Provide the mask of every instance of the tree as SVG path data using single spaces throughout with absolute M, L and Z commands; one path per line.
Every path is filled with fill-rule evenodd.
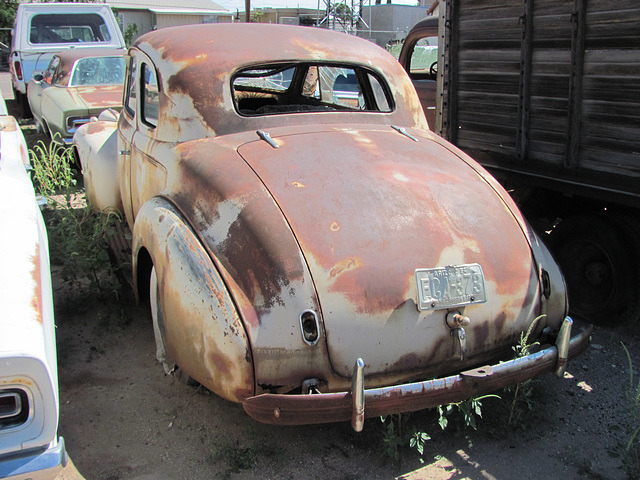
M 133 24 L 128 24 L 124 32 L 124 36 L 125 44 L 128 46 L 126 47 L 131 46 L 134 37 L 138 35 L 138 27 L 136 23 L 131 23 Z
M 261 23 L 261 21 L 264 16 L 263 10 L 257 9 L 253 12 L 251 19 L 251 22 L 256 23 Z
M 17 0 L 2 0 L 0 3 L 0 42 L 4 43 L 5 45 L 10 46 L 11 38 L 10 30 L 14 25 L 17 9 L 19 4 Z

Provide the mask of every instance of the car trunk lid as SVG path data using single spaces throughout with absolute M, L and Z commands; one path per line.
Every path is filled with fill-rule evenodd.
M 415 369 L 421 372 L 454 370 L 460 367 L 460 343 L 445 322 L 448 311 L 458 310 L 472 320 L 466 328 L 467 362 L 497 348 L 508 348 L 528 326 L 538 305 L 539 290 L 531 253 L 520 224 L 494 185 L 486 181 L 481 167 L 428 132 L 412 131 L 406 136 L 388 127 L 326 128 L 322 131 L 300 133 L 272 131 L 270 136 L 241 146 L 238 151 L 267 187 L 289 223 L 309 267 L 320 301 L 328 351 L 334 370 L 341 375 L 350 375 L 356 358 L 364 358 L 367 375 L 384 374 Z M 436 286 L 433 280 L 454 265 L 461 277 L 467 264 L 483 270 L 485 299 L 465 297 L 467 306 L 446 309 L 452 299 L 441 299 L 444 279 Z M 430 278 L 433 293 L 440 288 L 438 305 L 428 303 L 419 310 L 418 288 L 429 294 L 428 280 L 425 291 L 424 275 Z M 457 287 L 449 282 L 446 288 L 451 298 Z M 415 270 L 434 268 L 420 276 Z
M 77 105 L 83 105 L 88 109 L 115 107 L 122 103 L 122 85 L 110 85 L 108 86 L 92 86 L 72 87 L 68 88 L 68 93 L 74 100 Z

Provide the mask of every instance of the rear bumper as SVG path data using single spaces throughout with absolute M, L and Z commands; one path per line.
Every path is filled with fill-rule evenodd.
M 61 472 L 68 462 L 68 456 L 65 447 L 64 439 L 60 437 L 57 442 L 53 442 L 47 449 L 30 451 L 25 453 L 11 454 L 4 457 L 0 457 L 0 478 L 11 480 L 52 480 Z
M 354 386 L 353 392 L 298 395 L 264 394 L 246 399 L 243 404 L 245 410 L 252 418 L 265 423 L 284 425 L 294 425 L 338 422 L 352 420 L 355 430 L 360 430 L 364 418 L 415 411 L 461 401 L 530 379 L 544 373 L 554 371 L 558 374 L 562 373 L 567 360 L 576 357 L 587 348 L 593 327 L 589 326 L 571 339 L 568 332 L 564 344 L 560 338 L 555 345 L 530 355 L 494 365 L 481 367 L 444 378 L 374 389 L 363 390 L 365 402 L 358 404 L 358 397 L 362 394 Z M 354 372 L 354 385 L 358 384 L 355 372 L 358 368 L 357 363 Z M 354 417 L 360 417 L 360 422 L 354 421 Z

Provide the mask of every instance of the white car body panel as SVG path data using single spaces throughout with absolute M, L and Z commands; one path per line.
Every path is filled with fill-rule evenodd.
M 21 479 L 54 479 L 68 461 L 63 440 L 57 436 L 59 408 L 57 366 L 54 317 L 47 233 L 28 171 L 29 165 L 27 146 L 19 126 L 13 117 L 4 115 L 0 119 L 0 217 L 4 231 L 0 238 L 0 381 L 0 425 L 0 478 Z M 12 407 L 15 412 L 21 411 L 20 415 L 12 415 Z

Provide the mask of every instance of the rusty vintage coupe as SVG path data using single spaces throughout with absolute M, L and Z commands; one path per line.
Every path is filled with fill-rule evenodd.
M 167 372 L 179 368 L 220 396 L 243 405 L 248 414 L 264 423 L 297 424 L 352 420 L 355 429 L 361 429 L 365 417 L 420 409 L 460 400 L 550 371 L 562 372 L 565 362 L 588 346 L 589 328 L 571 337 L 564 280 L 556 264 L 500 185 L 469 157 L 430 131 L 410 80 L 394 57 L 368 41 L 321 29 L 257 24 L 221 24 L 161 29 L 142 36 L 131 49 L 121 115 L 84 125 L 75 135 L 75 150 L 81 161 L 88 197 L 94 208 L 121 211 L 132 230 L 132 259 L 137 298 L 150 301 L 159 357 Z M 514 360 L 511 348 L 540 315 L 532 331 L 545 345 L 537 353 Z

